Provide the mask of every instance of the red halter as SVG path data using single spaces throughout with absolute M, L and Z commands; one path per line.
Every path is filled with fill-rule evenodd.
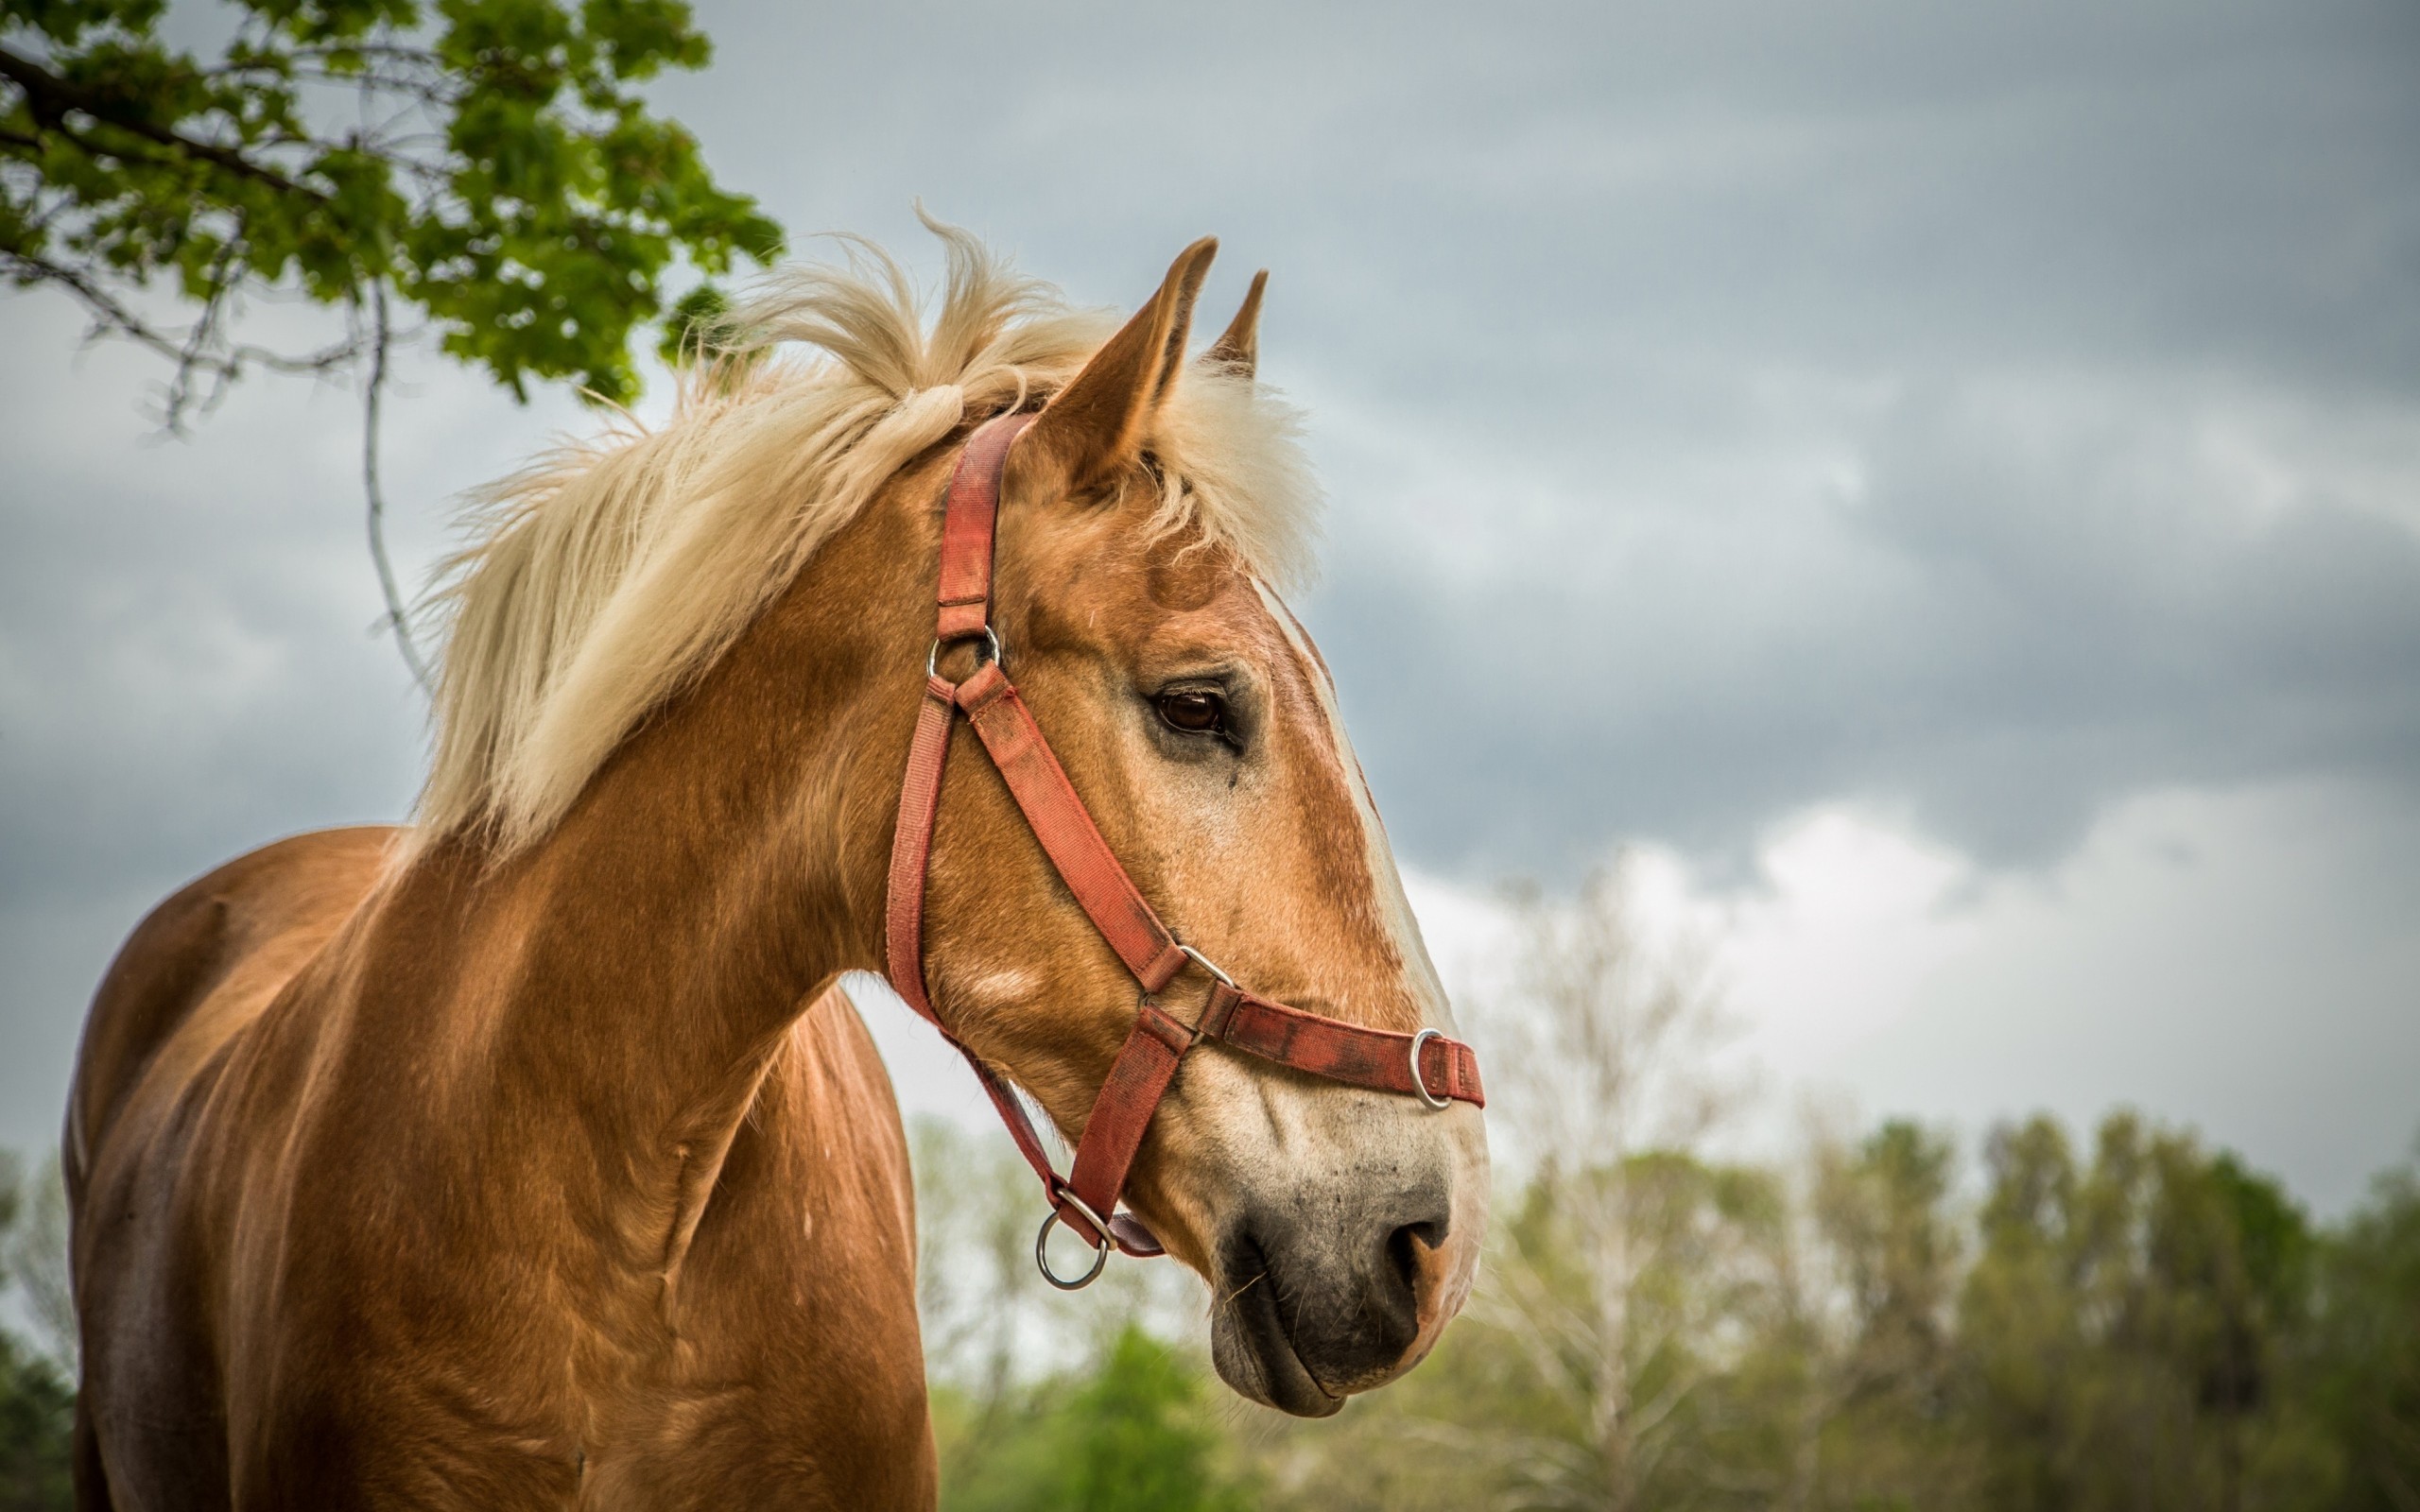
M 888 878 L 888 976 L 896 991 L 964 1055 L 1046 1191 L 1051 1209 L 1036 1240 L 1037 1262 L 1054 1285 L 1076 1290 L 1098 1275 L 1112 1245 L 1138 1258 L 1165 1252 L 1134 1214 L 1115 1210 L 1135 1154 L 1186 1052 L 1210 1038 L 1275 1063 L 1346 1084 L 1411 1095 L 1441 1110 L 1456 1099 L 1485 1105 L 1471 1047 L 1426 1027 L 1411 1035 L 1371 1028 L 1291 1008 L 1244 990 L 1200 953 L 1179 942 L 1145 901 L 1107 845 L 1001 664 L 999 643 L 989 623 L 998 490 L 1010 446 L 1034 416 L 1000 416 L 975 431 L 950 482 L 942 537 L 937 635 L 922 708 L 907 765 Z M 1136 1021 L 1095 1100 L 1066 1178 L 1054 1172 L 1028 1115 L 998 1074 L 943 1026 L 926 996 L 921 936 L 928 861 L 952 727 L 963 711 L 1057 872 L 1091 920 L 1142 988 Z M 1213 979 L 1200 1021 L 1188 1026 L 1152 1001 L 1191 961 Z M 1062 1222 L 1096 1247 L 1093 1266 L 1072 1282 L 1051 1273 L 1043 1248 L 1052 1224 Z M 933 671 L 943 644 L 979 639 L 988 654 L 965 681 L 953 684 Z

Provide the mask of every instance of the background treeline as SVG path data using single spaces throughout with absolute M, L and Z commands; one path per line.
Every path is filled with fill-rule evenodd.
M 1725 1069 L 1718 1003 L 1702 952 L 1639 943 L 1618 874 L 1565 903 L 1528 901 L 1499 985 L 1464 993 L 1489 1065 L 1499 1187 L 1486 1265 L 1464 1314 L 1420 1370 L 1324 1422 L 1301 1422 L 1246 1406 L 1207 1374 L 1201 1286 L 1176 1266 L 1116 1263 L 1093 1290 L 1063 1297 L 1034 1274 L 1032 1181 L 1003 1137 L 930 1122 L 915 1129 L 925 1340 L 949 1512 L 1592 1508 L 1983 1509 L 1987 1512 L 2420 1512 L 2420 1165 L 2388 1171 L 2350 1215 L 2320 1225 L 2275 1181 L 2185 1131 L 2120 1111 L 2084 1134 L 2045 1117 L 2004 1125 L 1966 1149 L 1945 1132 L 1896 1120 L 1859 1132 L 1810 1118 L 1786 1142 Z M 0 1510 L 66 1506 L 66 1433 L 74 1370 L 58 1177 L 0 1163 L 0 1252 L 9 1280 L 0 1343 Z
M 937 1430 L 951 1512 L 1392 1508 L 2316 1509 L 2399 1512 L 2420 1506 L 2420 1178 L 2409 1165 L 2379 1178 L 2369 1200 L 2342 1223 L 2314 1227 L 2278 1186 L 2185 1135 L 2118 1113 L 2085 1147 L 2046 1118 L 1996 1130 L 1983 1145 L 1981 1193 L 1962 1196 L 1951 1143 L 1908 1123 L 1888 1123 L 1851 1146 L 1824 1143 L 1800 1172 L 1642 1151 L 1619 1166 L 1542 1170 L 1505 1203 L 1480 1294 L 1425 1366 L 1326 1423 L 1299 1423 L 1241 1405 L 1205 1372 L 1196 1288 L 1169 1267 L 1119 1266 L 1097 1291 L 1063 1299 L 1030 1279 L 1030 1192 L 1012 1153 L 939 1124 L 922 1128 Z M 71 1337 L 60 1330 L 57 1187 L 9 1168 L 0 1205 L 14 1296 L 0 1344 L 0 1512 L 66 1507 Z
M 1981 1145 L 1979 1191 L 1959 1180 L 1959 1153 L 1945 1135 L 1893 1121 L 1849 1143 L 1822 1142 L 1796 1171 L 1641 1150 L 1617 1164 L 1543 1168 L 1504 1202 L 1480 1292 L 1426 1366 L 1328 1422 L 1299 1423 L 1240 1405 L 1206 1371 L 1199 1341 L 1167 1326 L 1166 1273 L 1071 1305 L 1024 1283 L 1027 1193 L 1003 1163 L 997 1213 L 1016 1213 L 1014 1246 L 963 1250 L 930 1275 L 1007 1282 L 939 1303 L 988 1327 L 939 1337 L 933 1366 L 947 1508 L 987 1512 L 1053 1508 L 1635 1508 L 2336 1509 L 2395 1512 L 2420 1507 L 2420 1178 L 2409 1165 L 2379 1177 L 2367 1203 L 2339 1224 L 2314 1226 L 2281 1187 L 2185 1134 L 2118 1112 L 2084 1141 L 2047 1118 L 1997 1129 Z M 1066 1358 L 1029 1373 L 1016 1368 L 1016 1336 L 1055 1327 Z M 925 1146 L 954 1152 L 959 1176 L 995 1160 L 986 1143 L 928 1127 Z M 980 1228 L 925 1199 L 952 1244 Z
M 1995 1128 L 1976 1147 L 1908 1121 L 1853 1131 L 1811 1118 L 1788 1141 L 1726 1069 L 1719 993 L 1703 950 L 1640 940 L 1618 871 L 1563 904 L 1527 899 L 1499 985 L 1461 993 L 1488 1061 L 1500 1185 L 1487 1263 L 1474 1298 L 1426 1365 L 1325 1422 L 1300 1422 L 1243 1405 L 1206 1373 L 1200 1288 L 1168 1266 L 1117 1264 L 1095 1291 L 1062 1299 L 1031 1278 L 1031 1182 L 1000 1140 L 920 1129 L 925 1298 L 947 1509 L 1143 1508 L 1403 1509 L 1970 1508 L 2014 1512 L 2285 1509 L 2420 1512 L 2420 1169 L 2394 1169 L 2342 1221 L 2317 1225 L 2280 1184 L 2184 1131 L 2121 1110 L 2083 1132 L 2045 1117 Z

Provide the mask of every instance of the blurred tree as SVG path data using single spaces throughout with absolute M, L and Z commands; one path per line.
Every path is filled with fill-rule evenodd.
M 75 1376 L 78 1361 L 78 1332 L 69 1278 L 67 1203 L 59 1154 L 52 1152 L 27 1184 L 19 1182 L 13 1154 L 0 1169 L 0 1178 L 9 1186 L 11 1211 L 0 1225 L 0 1263 L 5 1264 L 7 1280 L 19 1291 L 49 1360 L 67 1377 Z
M 1254 1504 L 1248 1485 L 1227 1468 L 1227 1451 L 1217 1420 L 1205 1411 L 1199 1376 L 1165 1344 L 1132 1323 L 1116 1332 L 1089 1372 L 1043 1383 L 1016 1410 L 997 1419 L 955 1477 L 944 1483 L 942 1507 L 957 1512 L 1239 1512 Z
M 1516 1010 L 1503 1016 L 1517 1091 L 1517 1138 L 1539 1158 L 1539 1175 L 1474 1316 L 1530 1348 L 1538 1381 L 1569 1408 L 1564 1450 L 1534 1441 L 1516 1459 L 1566 1494 L 1621 1512 L 1635 1504 L 1702 1374 L 1689 1339 L 1698 1293 L 1672 1285 L 1678 1268 L 1725 1263 L 1724 1198 L 1741 1196 L 1691 1159 L 1737 1101 L 1710 1066 L 1721 1022 L 1703 954 L 1688 947 L 1651 952 L 1637 934 L 1629 863 L 1589 878 L 1568 908 L 1533 896 L 1522 901 L 1522 953 L 1515 968 Z
M 1046 1508 L 1081 1507 L 1097 1512 L 1151 1511 L 1203 1512 L 1248 1507 L 1247 1488 L 1221 1473 L 1217 1463 L 1218 1435 L 1212 1424 L 1200 1418 L 1200 1381 L 1167 1347 L 1131 1324 L 1115 1337 L 1104 1367 L 1068 1400 L 1063 1412 L 1064 1486 L 1035 1504 Z
M 1790 1505 L 1971 1504 L 1976 1467 L 1954 1413 L 1958 1349 L 1951 1317 L 1965 1250 L 1960 1222 L 1949 1207 L 1956 1151 L 1950 1138 L 1906 1121 L 1891 1121 L 1852 1149 L 1819 1139 L 1812 1150 L 1811 1214 L 1829 1282 L 1837 1287 L 1846 1327 L 1818 1349 L 1805 1412 L 1807 1429 L 1794 1465 Z
M 2420 1170 L 2382 1177 L 2368 1205 L 2334 1229 L 2314 1231 L 2282 1187 L 2190 1137 L 2121 1113 L 2105 1120 L 2085 1159 L 2048 1117 L 1994 1131 L 1979 1206 L 1959 1201 L 1954 1146 L 1944 1135 L 1894 1121 L 1854 1143 L 1819 1131 L 1804 1183 L 1677 1151 L 1639 1150 L 1616 1184 L 1603 1171 L 1547 1166 L 1507 1196 L 1478 1294 L 1419 1371 L 1325 1421 L 1305 1422 L 1231 1412 L 1230 1451 L 1248 1457 L 1267 1506 L 1314 1512 L 1632 1506 L 1885 1512 L 1924 1508 L 2408 1512 L 2420 1481 Z M 1018 1401 L 982 1451 L 985 1480 L 1029 1486 L 1011 1467 L 1063 1459 L 1057 1409 L 1081 1377 Z M 1628 1253 L 1656 1258 L 1629 1273 L 1619 1375 L 1604 1369 L 1600 1286 L 1580 1222 L 1601 1223 L 1605 1193 L 1623 1192 Z M 1613 1378 L 1632 1394 L 1631 1439 L 1607 1455 L 1601 1383 Z
M 1088 1409 L 1068 1399 L 1118 1361 L 1124 1336 L 1181 1339 L 1187 1349 L 1196 1348 L 1201 1293 L 1190 1273 L 1176 1265 L 1117 1264 L 1080 1296 L 1045 1287 L 1033 1263 L 1034 1234 L 1043 1211 L 1030 1172 L 1004 1133 L 993 1128 L 973 1135 L 945 1119 L 924 1115 L 909 1127 L 916 1189 L 919 1304 L 945 1505 L 1035 1505 L 1036 1486 L 1061 1486 L 1069 1421 Z M 1179 1426 L 1194 1421 L 1188 1384 L 1167 1414 Z M 1141 1367 L 1129 1359 L 1117 1367 L 1130 1373 Z M 987 1496 L 1011 1496 L 1005 1504 L 980 1500 Z
M 1541 1175 L 1507 1225 L 1485 1292 L 1474 1300 L 1473 1321 L 1519 1352 L 1529 1391 L 1553 1404 L 1553 1411 L 1490 1425 L 1473 1445 L 1505 1466 L 1509 1506 L 1626 1508 L 1672 1505 L 1693 1486 L 1726 1483 L 1761 1492 L 1776 1479 L 1740 1437 L 1731 1374 L 1770 1312 L 1771 1248 L 1786 1217 L 1780 1183 L 1766 1171 L 1713 1163 L 1681 1151 L 1645 1151 L 1609 1167 Z
M 910 1127 L 917 1214 L 919 1310 L 928 1373 L 950 1385 L 961 1400 L 952 1404 L 969 1418 L 963 1441 L 980 1443 L 1010 1400 L 1017 1368 L 1019 1325 L 1041 1298 L 1041 1281 L 1031 1258 L 1031 1176 L 1006 1139 L 977 1140 L 942 1118 L 924 1114 Z
M 74 1403 L 74 1390 L 47 1360 L 25 1350 L 17 1339 L 0 1331 L 0 1512 L 63 1512 L 72 1504 L 71 1466 L 71 1431 Z
M 2329 1440 L 2341 1453 L 2342 1488 L 2335 1504 L 2344 1512 L 2408 1512 L 2420 1507 L 2420 1165 L 2409 1164 L 2377 1177 L 2368 1202 L 2322 1246 L 2316 1258 L 2316 1321 L 2292 1378 L 2326 1423 Z
M 2189 1389 L 2194 1429 L 2215 1439 L 2217 1512 L 2237 1512 L 2245 1504 L 2247 1437 L 2272 1402 L 2280 1349 L 2300 1321 L 2309 1280 L 2312 1237 L 2301 1211 L 2273 1181 L 2249 1172 L 2229 1153 L 2204 1160 L 2187 1137 L 2169 1136 L 2156 1142 L 2157 1186 L 2145 1249 L 2149 1281 L 2146 1323 Z
M 1466 1314 L 1420 1373 L 1384 1395 L 1357 1433 L 1378 1440 L 1326 1466 L 1284 1464 L 1272 1477 L 1298 1504 L 1624 1508 L 1673 1504 L 1675 1489 L 1716 1478 L 1771 1490 L 1775 1477 L 1744 1462 L 1764 1453 L 1732 1383 L 1739 1357 L 1773 1313 L 1777 1257 L 1787 1250 L 1788 1201 L 1770 1174 L 1708 1160 L 1705 1146 L 1733 1112 L 1737 1095 L 1715 1065 L 1722 1025 L 1705 955 L 1690 942 L 1646 942 L 1634 925 L 1633 874 L 1620 868 L 1593 878 L 1570 904 L 1521 898 L 1522 939 L 1510 998 L 1486 1011 L 1493 1065 L 1503 1067 L 1499 1133 L 1534 1172 L 1503 1220 Z
M 1561 1403 L 1559 1443 L 1499 1441 L 1554 1504 L 1589 1504 L 1627 1512 L 1654 1480 L 1706 1370 L 1696 1346 L 1714 1315 L 1732 1304 L 1730 1285 L 1740 1263 L 1738 1223 L 1771 1195 L 1696 1157 L 1737 1100 L 1711 1065 L 1721 1029 L 1717 994 L 1703 953 L 1687 943 L 1651 950 L 1634 925 L 1634 879 L 1627 864 L 1592 877 L 1567 907 L 1530 894 L 1519 903 L 1523 932 L 1513 1003 L 1494 1013 L 1510 1052 L 1512 1120 L 1521 1146 L 1538 1160 L 1538 1173 L 1472 1316 L 1527 1349 L 1537 1384 Z
M 213 405 L 246 369 L 361 373 L 372 541 L 398 644 L 424 681 L 384 550 L 376 465 L 377 411 L 399 313 L 417 309 L 450 355 L 480 367 L 521 398 L 532 380 L 574 379 L 601 401 L 624 403 L 637 390 L 629 335 L 663 313 L 663 281 L 680 258 L 710 276 L 778 255 L 783 232 L 748 199 L 717 184 L 686 130 L 651 113 L 633 88 L 666 68 L 700 69 L 710 50 L 683 0 L 439 0 L 432 12 L 416 0 L 235 0 L 213 58 L 170 43 L 165 0 L 0 0 L 0 264 L 15 284 L 56 286 L 83 303 L 96 335 L 130 337 L 171 361 L 163 419 L 172 430 Z M 311 351 L 285 351 L 237 340 L 233 326 L 246 299 L 295 295 L 345 312 L 344 335 Z M 675 310 L 667 343 L 720 299 L 702 283 Z
M 1912 1409 L 1937 1415 L 1948 1339 L 1948 1307 L 1959 1272 L 1960 1242 L 1945 1208 L 1955 1153 L 1949 1139 L 1907 1121 L 1887 1122 L 1864 1142 L 1853 1160 L 1828 1162 L 1820 1172 L 1816 1195 L 1818 1219 L 1838 1255 L 1858 1330 L 1852 1369 L 1860 1382 L 1910 1394 Z
M 0 1328 L 0 1512 L 63 1512 L 72 1503 L 70 1466 L 73 1403 L 72 1368 L 27 1347 L 12 1333 Z M 53 1241 L 43 1217 L 46 1186 L 26 1193 L 21 1160 L 12 1151 L 0 1151 L 0 1252 L 7 1254 L 10 1278 L 22 1283 L 29 1275 L 43 1282 L 63 1270 L 63 1243 L 57 1263 L 42 1253 Z M 57 1163 L 54 1158 L 42 1179 L 55 1182 Z M 38 1296 L 28 1299 L 39 1314 L 43 1304 Z M 50 1321 L 37 1318 L 47 1331 Z
M 2278 1401 L 2273 1383 L 2304 1319 L 2314 1242 L 2302 1213 L 2278 1187 L 2226 1154 L 2206 1155 L 2187 1134 L 2149 1128 L 2122 1111 L 2103 1121 L 2090 1166 L 2079 1169 L 2064 1133 L 2047 1118 L 1994 1134 L 1986 1155 L 1993 1184 L 1984 1211 L 1981 1252 L 1960 1302 L 1961 1345 L 1975 1390 L 1973 1430 L 1987 1459 L 1986 1504 L 2009 1509 L 2129 1507 L 2220 1508 L 2326 1504 L 2334 1462 L 2305 1403 Z

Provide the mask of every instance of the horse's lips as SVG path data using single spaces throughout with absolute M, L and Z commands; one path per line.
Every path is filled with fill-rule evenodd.
M 1280 1316 L 1274 1279 L 1264 1263 L 1250 1280 L 1240 1285 L 1214 1313 L 1212 1356 L 1221 1377 L 1241 1395 L 1298 1417 L 1325 1418 L 1341 1410 L 1344 1399 L 1322 1388 L 1299 1358 Z

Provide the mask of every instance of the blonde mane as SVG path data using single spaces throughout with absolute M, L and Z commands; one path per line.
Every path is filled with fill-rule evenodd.
M 416 814 L 424 835 L 479 828 L 504 854 L 545 833 L 645 714 L 708 670 L 762 609 L 903 464 L 967 421 L 1056 392 L 1115 329 L 1115 317 L 1070 308 L 1052 286 L 1015 274 L 967 233 L 927 221 L 947 251 L 946 285 L 929 331 L 916 289 L 895 261 L 873 244 L 848 239 L 846 263 L 789 269 L 729 321 L 728 355 L 683 386 L 671 418 L 651 431 L 626 414 L 596 440 L 562 447 L 478 495 L 473 543 L 447 562 L 431 600 L 448 627 L 435 702 L 436 747 Z M 1154 530 L 1195 529 L 1280 588 L 1309 574 L 1319 495 L 1300 446 L 1298 414 L 1266 389 L 1216 365 L 1195 364 L 1165 403 L 1150 443 L 1163 486 Z

